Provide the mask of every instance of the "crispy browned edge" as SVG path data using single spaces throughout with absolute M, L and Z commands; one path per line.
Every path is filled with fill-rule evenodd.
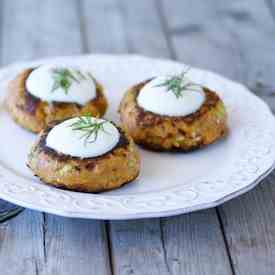
M 210 109 L 215 107 L 221 100 L 217 94 L 213 91 L 206 87 L 203 87 L 206 97 L 206 99 L 203 104 L 198 111 L 186 116 L 170 116 L 157 114 L 143 109 L 137 102 L 137 98 L 140 91 L 144 86 L 154 78 L 150 78 L 131 87 L 126 93 L 130 92 L 134 94 L 134 108 L 137 113 L 136 120 L 137 125 L 144 128 L 161 125 L 166 121 L 169 121 L 173 127 L 177 127 L 177 123 L 182 122 L 190 125 L 209 111 Z M 191 147 L 187 149 L 179 148 L 166 148 L 153 144 L 148 144 L 145 142 L 136 142 L 140 146 L 145 149 L 158 152 L 186 152 L 186 153 L 200 149 L 206 146 L 216 142 L 218 140 L 213 140 L 213 142 L 206 144 L 199 144 Z M 229 128 L 226 126 L 219 138 L 220 139 L 227 136 L 229 132 Z M 121 115 L 122 104 L 120 104 L 118 111 Z M 124 97 L 121 102 L 122 103 L 124 99 Z
M 23 71 L 13 80 L 8 84 L 8 92 L 6 100 L 6 106 L 15 121 L 22 127 L 34 132 L 38 133 L 51 121 L 58 119 L 63 119 L 78 115 L 81 115 L 85 113 L 89 113 L 94 116 L 100 117 L 104 115 L 108 105 L 107 100 L 104 94 L 102 85 L 95 80 L 96 86 L 96 97 L 83 106 L 76 103 L 55 102 L 49 103 L 43 101 L 29 93 L 25 85 L 27 79 L 30 74 L 35 68 L 30 68 Z
M 203 104 L 200 108 L 200 109 L 193 113 L 189 115 L 185 116 L 169 116 L 157 114 L 143 109 L 142 107 L 137 104 L 137 99 L 139 92 L 145 84 L 146 84 L 152 79 L 149 79 L 139 84 L 135 85 L 132 89 L 135 94 L 135 100 L 136 106 L 135 106 L 138 111 L 138 120 L 144 127 L 144 122 L 146 123 L 145 125 L 156 125 L 160 124 L 165 120 L 169 119 L 168 120 L 176 122 L 181 121 L 185 122 L 186 123 L 190 123 L 190 124 L 204 114 L 211 108 L 216 106 L 216 105 L 220 100 L 217 94 L 214 92 L 205 87 L 203 89 L 205 93 L 206 97 L 206 98 Z
M 53 121 L 40 133 L 38 141 L 32 149 L 31 154 L 35 149 L 37 157 L 41 151 L 48 156 L 51 160 L 61 162 L 65 164 L 71 160 L 77 161 L 78 165 L 73 167 L 80 170 L 81 166 L 87 169 L 92 171 L 96 165 L 96 162 L 104 160 L 106 161 L 110 158 L 110 154 L 115 154 L 119 149 L 128 150 L 129 146 L 133 146 L 134 145 L 133 141 L 130 141 L 131 137 L 120 127 L 114 123 L 110 121 L 119 131 L 120 135 L 119 141 L 113 149 L 106 153 L 100 156 L 96 157 L 87 158 L 83 159 L 78 157 L 74 157 L 60 153 L 46 146 L 46 141 L 47 135 L 54 126 L 62 122 L 63 121 Z M 73 188 L 67 188 L 66 184 L 58 183 L 53 183 L 47 182 L 41 178 L 36 174 L 33 175 L 40 179 L 42 183 L 53 186 L 60 189 L 67 190 L 75 192 L 98 193 L 115 189 L 119 188 L 125 185 L 134 181 L 139 175 L 140 171 L 140 167 L 139 166 L 137 173 L 133 176 L 131 180 L 126 181 L 119 185 L 111 188 L 102 188 L 96 191 L 87 191 L 87 187 L 86 189 L 85 186 L 78 185 Z M 27 166 L 34 172 L 35 172 L 27 161 Z M 134 153 L 138 154 L 137 151 Z
M 106 156 L 114 151 L 119 148 L 126 148 L 130 143 L 126 135 L 124 130 L 115 124 L 115 123 L 111 122 L 118 130 L 120 134 L 120 138 L 118 142 L 114 148 L 110 151 L 105 154 L 102 155 L 97 157 L 87 158 L 83 159 L 78 157 L 74 157 L 60 153 L 50 148 L 46 145 L 46 140 L 49 133 L 54 126 L 61 123 L 63 121 L 53 121 L 44 129 L 40 135 L 39 140 L 38 147 L 40 151 L 42 151 L 52 158 L 59 161 L 76 160 L 86 164 L 88 162 L 95 161 L 100 159 L 109 158 Z

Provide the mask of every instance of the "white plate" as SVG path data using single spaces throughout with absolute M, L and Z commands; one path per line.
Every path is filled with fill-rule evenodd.
M 155 153 L 139 149 L 142 161 L 141 174 L 138 180 L 119 189 L 99 194 L 90 194 L 66 191 L 45 185 L 37 180 L 25 166 L 26 158 L 30 146 L 35 139 L 35 135 L 27 132 L 19 127 L 12 121 L 1 103 L 0 116 L 0 197 L 6 200 L 25 207 L 64 216 L 103 219 L 126 219 L 167 216 L 194 211 L 215 206 L 227 200 L 237 196 L 250 189 L 264 176 L 271 171 L 275 158 L 275 123 L 274 118 L 266 104 L 241 85 L 231 81 L 211 72 L 196 69 L 192 69 L 191 73 L 196 72 L 196 80 L 218 92 L 224 101 L 229 114 L 230 134 L 228 138 L 204 149 L 190 153 L 184 154 Z M 184 65 L 175 62 L 135 56 L 89 55 L 90 56 L 68 57 L 50 59 L 29 63 L 13 65 L 0 71 L 0 102 L 4 99 L 6 82 L 23 68 L 48 62 L 60 64 L 75 64 L 90 69 L 95 75 L 98 80 L 104 84 L 110 104 L 106 117 L 113 120 L 118 121 L 117 107 L 122 96 L 127 87 L 140 81 L 159 74 L 175 72 L 180 72 L 184 69 Z

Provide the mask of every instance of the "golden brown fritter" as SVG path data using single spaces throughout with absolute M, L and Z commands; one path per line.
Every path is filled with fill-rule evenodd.
M 146 148 L 159 151 L 190 151 L 212 143 L 228 134 L 227 119 L 227 114 L 223 103 L 216 93 L 204 87 L 203 89 L 205 93 L 206 97 L 205 101 L 199 110 L 187 116 L 171 116 L 159 115 L 145 110 L 139 106 L 136 99 L 142 87 L 151 80 L 147 80 L 129 89 L 124 96 L 119 107 L 119 111 L 122 124 L 137 144 L 143 145 Z
M 32 148 L 28 158 L 28 166 L 43 182 L 57 187 L 76 191 L 87 192 L 99 192 L 116 188 L 134 180 L 139 175 L 140 165 L 140 158 L 134 143 L 130 136 L 127 135 L 122 129 L 118 128 L 120 132 L 120 139 L 117 145 L 109 152 L 101 156 L 90 158 L 80 158 L 62 154 L 46 146 L 46 138 L 49 132 L 56 123 L 55 123 L 48 126 L 45 130 L 40 133 L 37 141 Z
M 8 88 L 8 92 L 6 100 L 7 109 L 15 121 L 24 128 L 37 133 L 41 131 L 49 122 L 57 120 L 63 120 L 71 117 L 83 115 L 88 113 L 93 116 L 98 117 L 102 117 L 107 109 L 107 100 L 103 92 L 103 87 L 96 81 L 96 91 L 97 95 L 96 98 L 90 101 L 83 106 L 73 103 L 65 103 L 55 102 L 49 103 L 41 100 L 28 92 L 25 85 L 27 78 L 34 69 L 30 68 L 25 70 L 9 83 Z

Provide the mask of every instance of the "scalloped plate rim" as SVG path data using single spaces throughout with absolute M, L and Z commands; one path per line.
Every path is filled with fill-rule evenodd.
M 167 210 L 153 211 L 146 211 L 142 212 L 121 214 L 118 213 L 114 216 L 110 216 L 114 214 L 103 214 L 101 211 L 97 214 L 93 212 L 90 213 L 86 212 L 80 212 L 42 206 L 42 207 L 36 206 L 23 200 L 23 201 L 8 195 L 0 192 L 0 197 L 8 201 L 30 209 L 48 212 L 56 215 L 76 218 L 99 219 L 109 219 L 113 220 L 130 219 L 173 216 L 209 208 L 215 207 L 252 189 L 262 180 L 274 170 L 275 166 L 275 162 L 267 168 L 257 179 L 237 190 L 229 194 L 224 195 L 210 202 L 203 203 L 199 203 L 193 206 Z M 83 58 L 84 56 L 98 58 L 104 57 L 105 58 L 111 57 L 122 58 L 139 58 L 163 62 L 176 63 L 174 64 L 184 65 L 173 60 L 153 58 L 137 55 L 127 55 L 123 54 L 119 55 L 105 54 L 94 54 L 95 55 L 65 56 L 40 59 L 39 61 L 27 62 L 27 64 L 42 62 L 49 60 L 69 58 Z M 1 77 L 13 69 L 26 66 L 26 62 L 20 62 L 22 63 L 11 64 L 4 68 L 0 68 L 0 80 L 1 82 Z M 273 116 L 267 104 L 251 92 L 250 96 L 256 98 L 263 103 L 270 113 L 269 115 Z M 220 77 L 226 80 L 228 79 L 216 73 L 210 72 L 212 71 L 201 70 Z M 231 82 L 239 85 L 249 91 L 246 87 L 236 82 L 229 80 Z

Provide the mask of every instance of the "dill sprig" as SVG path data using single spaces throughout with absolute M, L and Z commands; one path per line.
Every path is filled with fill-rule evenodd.
M 187 78 L 186 77 L 187 72 L 191 69 L 189 67 L 187 70 L 177 75 L 170 76 L 163 82 L 158 85 L 154 86 L 157 87 L 161 87 L 165 86 L 167 88 L 167 92 L 173 92 L 176 97 L 178 98 L 182 97 L 183 93 L 183 91 L 187 90 L 198 91 L 198 88 L 201 88 L 202 86 L 191 81 Z
M 79 83 L 83 80 L 87 80 L 89 78 L 93 80 L 94 82 L 94 79 L 92 75 L 88 72 L 84 74 L 84 73 L 79 70 L 75 69 L 59 68 L 58 69 L 54 69 L 52 70 L 52 74 L 54 81 L 54 83 L 51 90 L 53 92 L 59 88 L 63 89 L 66 95 L 67 93 L 68 95 L 68 91 L 73 82 Z
M 104 121 L 98 122 L 92 120 L 91 116 L 81 116 L 83 117 L 78 117 L 78 120 L 70 125 L 71 126 L 73 131 L 79 131 L 83 132 L 83 135 L 80 136 L 80 139 L 84 139 L 84 141 L 85 147 L 88 143 L 92 143 L 96 141 L 98 137 L 99 132 L 101 131 L 107 134 L 109 134 L 104 128 L 104 124 L 108 121 Z

